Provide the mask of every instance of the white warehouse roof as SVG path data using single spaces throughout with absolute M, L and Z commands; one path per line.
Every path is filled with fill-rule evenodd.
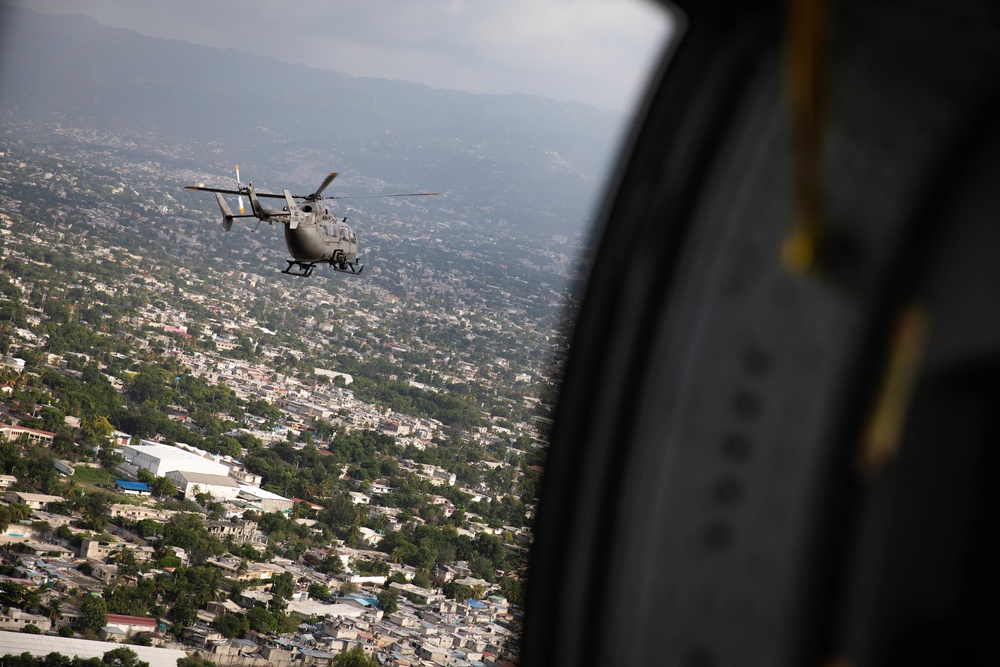
M 85 659 L 96 657 L 101 658 L 107 652 L 123 646 L 112 643 L 72 638 L 67 638 L 45 635 L 35 635 L 16 632 L 0 631 L 0 656 L 17 655 L 27 652 L 36 657 L 42 657 L 54 652 L 70 658 L 78 656 Z M 136 653 L 140 661 L 148 662 L 151 667 L 176 667 L 178 658 L 186 657 L 186 653 L 181 650 L 130 645 L 126 646 Z
M 142 440 L 139 445 L 126 445 L 123 449 L 123 456 L 126 462 L 145 469 L 156 476 L 165 476 L 168 472 L 177 471 L 193 472 L 217 475 L 228 476 L 229 468 L 221 463 L 216 461 L 176 447 L 146 440 Z

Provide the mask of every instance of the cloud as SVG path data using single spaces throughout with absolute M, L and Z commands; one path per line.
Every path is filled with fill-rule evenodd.
M 355 75 L 415 81 L 440 88 L 491 93 L 519 92 L 590 103 L 603 108 L 629 108 L 671 32 L 671 22 L 664 9 L 645 0 L 372 0 L 361 2 L 341 0 L 174 0 L 170 3 L 147 0 L 21 0 L 24 5 L 37 11 L 87 14 L 103 24 L 128 28 L 148 35 L 241 50 L 286 61 Z

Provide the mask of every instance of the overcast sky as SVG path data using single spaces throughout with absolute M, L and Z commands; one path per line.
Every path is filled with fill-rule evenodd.
M 526 92 L 564 101 L 582 101 L 604 109 L 630 109 L 672 28 L 664 9 L 649 0 L 78 0 L 14 0 L 34 11 L 87 14 L 102 24 L 131 29 L 150 36 L 178 39 L 200 44 L 232 48 L 319 68 L 337 70 L 348 74 L 415 81 L 439 88 L 490 93 Z

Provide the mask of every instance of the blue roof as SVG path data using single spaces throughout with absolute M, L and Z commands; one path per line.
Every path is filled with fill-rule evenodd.
M 150 486 L 144 482 L 135 482 L 123 480 L 116 480 L 116 484 L 121 488 L 128 490 L 141 491 L 151 491 Z
M 487 605 L 477 600 L 471 599 L 466 601 L 469 606 L 476 609 L 486 608 Z
M 376 607 L 378 602 L 377 598 L 369 597 L 358 594 L 351 594 L 343 597 L 346 600 L 352 600 L 366 607 Z

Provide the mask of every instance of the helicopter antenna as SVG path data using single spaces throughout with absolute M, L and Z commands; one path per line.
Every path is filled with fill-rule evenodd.
M 242 185 L 240 181 L 239 166 L 237 163 L 235 166 L 236 177 L 237 179 L 238 190 L 242 191 Z M 240 194 L 238 199 L 240 214 L 244 214 L 245 212 L 242 194 Z

